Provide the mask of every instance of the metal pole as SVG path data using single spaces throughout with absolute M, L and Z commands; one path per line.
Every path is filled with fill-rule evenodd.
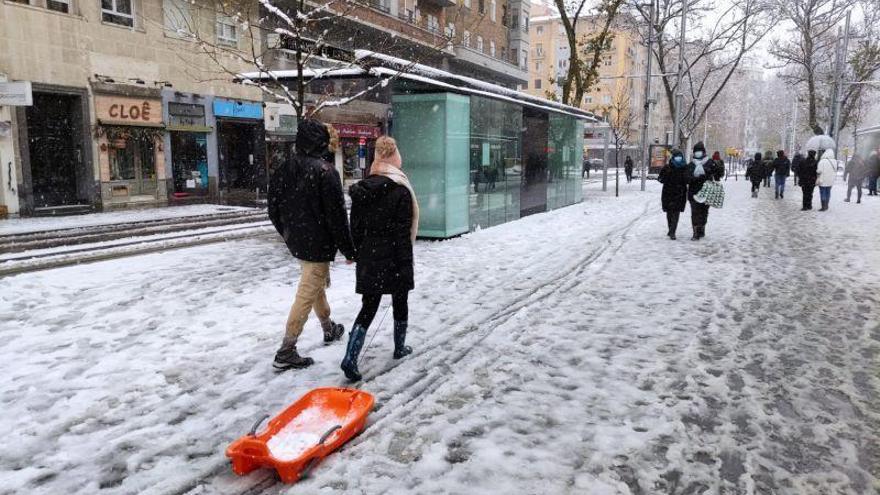
M 608 161 L 608 151 L 609 141 L 610 127 L 606 127 L 604 133 L 604 140 L 603 163 L 603 184 L 602 188 L 603 192 L 607 190 L 607 183 Z
M 655 0 L 651 0 L 649 12 L 649 23 L 647 43 L 647 56 L 646 71 L 644 87 L 644 101 L 643 132 L 641 138 L 641 148 L 642 152 L 641 169 L 641 191 L 646 191 L 646 180 L 648 165 L 650 163 L 648 138 L 649 128 L 651 81 L 653 52 Z
M 673 125 L 673 144 L 678 143 L 676 147 L 680 148 L 684 144 L 679 141 L 680 129 L 680 118 L 683 96 L 683 86 L 685 45 L 686 18 L 688 7 L 688 0 L 682 0 L 681 25 L 677 81 L 676 86 L 675 103 Z
M 834 120 L 835 156 L 837 158 L 840 145 L 840 133 L 838 128 L 840 119 L 841 108 L 843 96 L 843 77 L 846 71 L 846 60 L 848 48 L 851 16 L 851 11 L 847 11 L 844 32 L 843 47 L 839 56 L 837 78 L 837 86 L 835 103 Z
M 840 26 L 838 29 L 835 45 L 834 74 L 834 81 L 832 89 L 832 96 L 830 102 L 830 106 L 831 120 L 828 125 L 827 134 L 832 137 L 836 137 L 835 127 L 836 117 L 835 113 L 837 109 L 836 101 L 837 103 L 840 87 L 840 61 L 842 34 L 842 28 Z

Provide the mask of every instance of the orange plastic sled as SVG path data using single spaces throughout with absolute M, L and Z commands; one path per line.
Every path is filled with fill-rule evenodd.
M 233 471 L 239 475 L 245 475 L 261 467 L 273 467 L 284 483 L 293 483 L 305 477 L 323 458 L 339 448 L 364 429 L 367 417 L 374 404 L 374 397 L 370 394 L 359 390 L 342 388 L 319 388 L 309 392 L 268 422 L 266 429 L 258 435 L 256 431 L 267 415 L 258 420 L 249 434 L 238 439 L 227 448 L 226 455 L 231 459 Z

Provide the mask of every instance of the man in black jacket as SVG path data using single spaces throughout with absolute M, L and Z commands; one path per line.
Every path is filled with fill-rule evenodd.
M 778 150 L 776 159 L 773 162 L 773 170 L 775 178 L 775 198 L 777 199 L 784 198 L 784 192 L 786 180 L 790 174 L 791 168 L 789 159 L 785 155 L 784 150 Z
M 332 165 L 321 158 L 326 153 L 330 138 L 327 128 L 320 121 L 309 119 L 301 122 L 297 131 L 295 156 L 273 173 L 268 196 L 268 211 L 270 219 L 283 238 L 291 254 L 300 261 L 301 273 L 296 296 L 287 320 L 285 337 L 275 357 L 274 367 L 279 370 L 307 367 L 314 363 L 313 359 L 299 355 L 296 345 L 310 311 L 314 310 L 322 325 L 325 344 L 339 339 L 344 334 L 344 327 L 330 320 L 330 309 L 325 292 L 330 283 L 330 265 L 339 250 L 350 263 L 356 259 L 345 207 L 340 177 Z

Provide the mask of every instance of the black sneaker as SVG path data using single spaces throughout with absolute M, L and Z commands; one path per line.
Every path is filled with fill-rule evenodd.
M 327 345 L 335 341 L 339 340 L 344 333 L 345 329 L 344 325 L 336 323 L 331 321 L 329 326 L 329 330 L 324 330 L 324 344 Z
M 295 346 L 285 347 L 284 346 L 276 352 L 275 359 L 272 366 L 279 371 L 283 371 L 291 369 L 302 369 L 311 366 L 314 362 L 313 358 L 300 356 Z

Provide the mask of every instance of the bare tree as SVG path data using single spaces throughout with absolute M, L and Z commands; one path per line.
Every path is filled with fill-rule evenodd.
M 602 112 L 605 116 L 608 122 L 611 132 L 612 143 L 615 150 L 615 166 L 619 168 L 619 157 L 622 149 L 630 143 L 631 138 L 634 134 L 634 130 L 636 123 L 636 115 L 632 110 L 632 99 L 630 90 L 628 85 L 622 84 L 615 94 L 610 105 L 603 107 Z
M 681 124 L 678 139 L 680 143 L 685 143 L 702 122 L 746 57 L 767 34 L 772 26 L 770 15 L 763 0 L 734 0 L 719 8 L 709 0 L 689 0 L 688 5 L 688 33 L 693 33 L 686 42 L 683 66 Z M 671 117 L 674 112 L 676 94 L 679 88 L 676 75 L 665 75 L 673 72 L 679 61 L 679 39 L 676 28 L 681 18 L 682 0 L 658 0 L 658 13 L 654 20 L 657 36 L 653 45 L 654 56 L 661 74 L 661 80 Z M 648 8 L 637 0 L 633 0 L 632 8 L 644 23 L 650 22 Z
M 626 0 L 601 0 L 588 18 L 598 27 L 592 35 L 578 35 L 578 25 L 586 20 L 587 0 L 553 0 L 560 15 L 569 47 L 569 58 L 568 71 L 562 79 L 561 102 L 579 107 L 584 96 L 599 80 L 598 69 L 603 59 L 603 54 L 610 49 L 614 36 L 615 20 Z
M 199 6 L 217 20 L 215 25 L 192 18 L 189 0 L 178 0 L 188 11 L 181 14 L 173 30 L 177 36 L 193 41 L 197 50 L 213 64 L 213 70 L 206 72 L 203 66 L 193 71 L 204 80 L 204 74 L 210 74 L 213 79 L 235 80 L 259 89 L 271 98 L 288 103 L 295 109 L 297 118 L 312 116 L 327 107 L 344 105 L 387 86 L 390 81 L 414 69 L 418 63 L 451 47 L 458 37 L 451 23 L 442 31 L 439 25 L 427 25 L 424 20 L 414 15 L 410 22 L 423 25 L 433 34 L 430 43 L 391 73 L 385 72 L 373 82 L 355 87 L 343 94 L 333 91 L 321 91 L 317 83 L 332 75 L 346 74 L 348 70 L 362 70 L 368 72 L 371 64 L 375 63 L 339 46 L 352 45 L 358 32 L 357 21 L 359 11 L 377 6 L 373 0 L 330 0 L 323 2 L 300 0 L 209 0 Z M 380 36 L 356 40 L 363 46 L 380 53 L 391 50 L 399 41 L 393 32 L 384 32 Z M 282 48 L 293 65 L 292 72 L 281 78 L 271 65 L 275 53 Z M 456 9 L 449 18 L 458 19 L 461 11 Z M 248 77 L 242 74 L 254 72 L 260 77 Z M 225 28 L 236 36 L 225 36 Z M 470 28 L 480 22 L 480 17 Z

